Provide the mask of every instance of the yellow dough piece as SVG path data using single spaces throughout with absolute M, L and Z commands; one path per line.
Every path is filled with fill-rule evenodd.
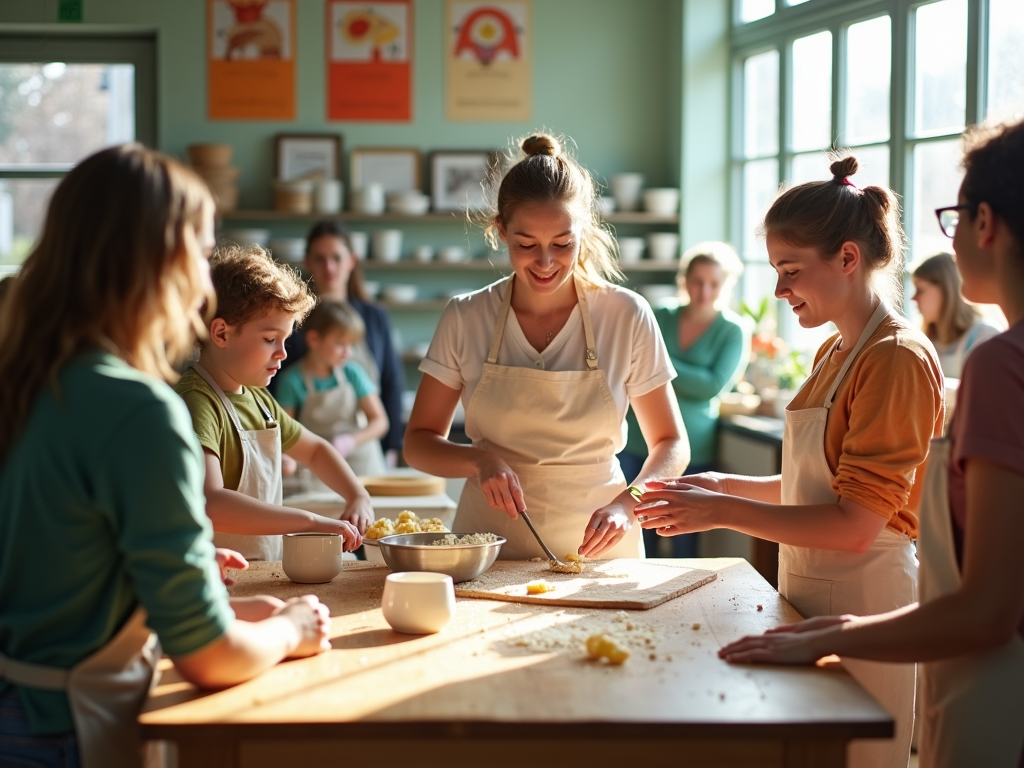
M 366 529 L 365 538 L 374 539 L 378 539 L 395 534 L 395 528 L 393 522 L 387 518 L 379 518 Z
M 536 580 L 538 581 L 529 582 L 526 587 L 528 595 L 535 595 L 550 592 L 555 590 L 555 586 L 543 580 Z
M 613 639 L 604 634 L 597 634 L 589 637 L 586 641 L 588 656 L 593 659 L 605 658 L 610 664 L 619 665 L 629 658 L 630 654 L 626 648 L 620 645 Z
M 367 528 L 365 538 L 378 539 L 395 534 L 426 533 L 445 533 L 449 531 L 439 518 L 421 519 L 413 512 L 409 510 L 400 512 L 396 522 L 386 518 L 379 518 Z

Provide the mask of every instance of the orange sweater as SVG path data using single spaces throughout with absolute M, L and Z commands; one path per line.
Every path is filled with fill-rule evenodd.
M 918 530 L 918 507 L 930 438 L 941 436 L 944 411 L 944 382 L 935 350 L 925 336 L 900 317 L 889 316 L 876 328 L 839 386 L 825 428 L 824 447 L 827 463 L 835 477 L 832 488 L 838 496 L 858 502 L 888 519 L 887 527 L 916 539 Z M 822 406 L 829 388 L 852 349 L 853 343 L 832 354 L 817 373 L 811 376 L 789 406 L 788 411 Z M 835 335 L 822 345 L 815 357 L 815 366 L 828 353 L 839 334 Z

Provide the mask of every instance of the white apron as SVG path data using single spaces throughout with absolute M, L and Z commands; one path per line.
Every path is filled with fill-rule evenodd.
M 298 415 L 298 420 L 312 432 L 329 441 L 339 434 L 350 434 L 366 426 L 366 417 L 360 409 L 354 388 L 345 376 L 340 366 L 333 371 L 338 386 L 321 392 L 316 391 L 312 378 L 303 368 L 303 376 L 306 387 L 306 398 Z M 355 447 L 345 458 L 355 474 L 361 476 L 375 476 L 385 474 L 387 470 L 380 441 L 374 438 Z
M 213 378 L 202 366 L 197 363 L 192 366 L 207 382 L 220 398 L 240 439 L 243 453 L 243 467 L 237 491 L 263 502 L 280 506 L 283 500 L 283 488 L 281 466 L 281 439 L 280 428 L 272 415 L 258 399 L 254 399 L 266 421 L 267 428 L 260 430 L 243 430 L 236 410 L 226 395 Z M 214 546 L 236 550 L 249 560 L 278 561 L 282 559 L 283 544 L 282 535 L 250 535 L 218 532 L 214 531 Z
M 884 527 L 869 550 L 864 553 L 780 545 L 779 592 L 806 618 L 847 613 L 862 615 L 884 613 L 916 601 L 917 566 L 910 538 Z M 781 504 L 786 505 L 808 505 L 838 502 L 824 449 L 825 427 L 835 393 L 865 343 L 889 312 L 885 304 L 878 306 L 828 391 L 823 407 L 786 411 L 783 451 Z M 914 715 L 915 665 L 888 664 L 844 658 L 844 666 L 856 680 L 876 698 L 897 722 L 894 740 L 861 740 L 852 742 L 848 750 L 849 768 L 904 768 L 908 765 Z M 819 371 L 834 351 L 834 346 L 814 370 Z
M 475 447 L 493 451 L 504 459 L 518 476 L 530 518 L 547 544 L 558 558 L 578 551 L 593 512 L 606 505 L 627 487 L 615 453 L 615 441 L 621 433 L 621 420 L 604 372 L 600 369 L 586 295 L 577 282 L 576 289 L 586 343 L 586 371 L 549 371 L 496 364 L 510 305 L 515 277 L 509 279 L 479 384 L 467 406 L 467 420 L 472 419 L 482 434 Z M 504 559 L 526 559 L 545 556 L 523 519 L 511 519 L 488 504 L 477 477 L 468 478 L 459 502 L 454 528 L 455 532 L 492 532 L 508 539 L 499 556 Z M 635 524 L 619 543 L 602 558 L 644 557 L 640 527 Z
M 1024 643 L 1018 633 L 1005 646 L 982 652 L 921 664 L 922 686 L 920 758 L 922 768 L 1018 768 L 1024 746 Z M 949 439 L 932 440 L 921 507 L 921 533 L 918 549 L 921 565 L 921 603 L 927 602 L 957 591 L 961 585 L 961 572 L 956 557 L 948 493 Z
M 157 679 L 157 663 L 160 657 L 160 647 L 156 637 L 145 625 L 146 615 L 140 606 L 115 636 L 102 648 L 70 669 L 56 668 L 14 660 L 0 654 L 0 677 L 15 685 L 46 690 L 62 690 L 66 692 L 74 723 L 82 768 L 141 768 L 144 763 L 143 743 L 140 736 L 137 719 L 145 699 Z

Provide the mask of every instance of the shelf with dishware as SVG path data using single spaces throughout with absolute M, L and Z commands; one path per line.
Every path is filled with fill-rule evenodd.
M 508 272 L 511 268 L 507 260 L 492 260 L 485 258 L 471 258 L 460 261 L 448 262 L 437 260 L 423 262 L 410 259 L 387 262 L 371 258 L 359 262 L 365 271 L 384 272 L 418 272 L 425 271 L 434 272 L 443 270 L 462 271 L 493 271 Z M 645 259 L 638 262 L 619 265 L 624 272 L 674 273 L 678 266 L 677 262 Z
M 263 210 L 251 209 L 240 209 L 220 212 L 219 217 L 224 221 L 306 222 L 315 222 L 323 220 L 349 221 L 362 223 L 385 222 L 431 222 L 458 223 L 467 221 L 466 213 L 457 211 L 449 212 L 430 212 L 419 215 L 404 214 L 389 212 L 378 214 L 370 214 L 354 211 L 350 211 L 328 214 L 305 213 L 268 209 Z M 619 212 L 605 215 L 602 219 L 609 224 L 652 225 L 678 225 L 679 219 L 678 215 L 661 215 L 644 212 Z

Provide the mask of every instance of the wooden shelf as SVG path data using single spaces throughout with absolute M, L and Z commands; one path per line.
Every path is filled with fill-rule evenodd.
M 365 272 L 403 272 L 442 271 L 489 271 L 506 274 L 510 273 L 511 267 L 507 260 L 490 260 L 482 258 L 474 258 L 461 262 L 452 263 L 439 261 L 420 262 L 409 259 L 396 262 L 383 262 L 370 259 L 359 262 Z M 678 261 L 655 261 L 646 259 L 636 263 L 620 265 L 621 269 L 627 273 L 636 272 L 675 273 L 678 268 Z
M 326 220 L 353 221 L 368 223 L 376 222 L 443 223 L 469 223 L 466 214 L 461 212 L 432 212 L 417 216 L 392 213 L 373 215 L 349 211 L 332 214 L 302 214 L 273 210 L 237 210 L 221 212 L 218 216 L 224 221 L 308 222 Z M 642 212 L 612 213 L 603 219 L 610 224 L 678 225 L 679 219 L 678 215 L 668 216 L 660 216 Z

